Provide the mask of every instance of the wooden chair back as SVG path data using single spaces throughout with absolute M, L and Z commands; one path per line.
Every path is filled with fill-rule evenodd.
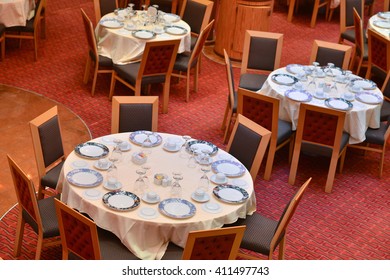
M 270 32 L 257 31 L 251 30 L 247 30 L 245 35 L 242 60 L 241 69 L 241 74 L 247 73 L 249 69 L 250 70 L 261 70 L 270 72 L 278 68 L 279 68 L 281 56 L 283 41 L 283 34 Z
M 57 199 L 55 199 L 55 205 L 62 245 L 62 259 L 65 260 L 69 259 L 69 253 L 72 253 L 81 259 L 90 260 L 97 260 L 101 259 L 100 248 L 96 224 L 90 219 L 73 209 L 69 207 Z
M 191 53 L 191 57 L 189 61 L 189 65 L 188 68 L 191 68 L 191 64 L 192 66 L 195 62 L 196 64 L 198 60 L 199 59 L 206 41 L 212 29 L 214 22 L 214 20 L 211 21 L 211 22 L 207 24 L 205 28 L 201 31 L 194 47 L 194 48 Z
M 230 227 L 207 230 L 193 231 L 189 233 L 183 253 L 182 260 L 235 260 L 240 246 L 241 241 L 245 231 L 246 226 L 237 226 L 235 227 Z
M 368 41 L 368 67 L 366 75 L 366 78 L 370 79 L 372 74 L 372 70 L 374 67 L 382 72 L 387 76 L 390 70 L 390 41 L 377 32 L 371 29 L 367 29 Z
M 182 5 L 180 16 L 191 28 L 191 34 L 194 36 L 198 36 L 206 27 L 209 24 L 214 3 L 214 2 L 207 0 L 187 0 L 185 4 L 186 5 Z
M 94 8 L 96 19 L 96 25 L 104 15 L 114 12 L 114 10 L 118 8 L 118 0 L 93 0 Z
M 112 121 L 111 132 L 112 134 L 126 132 L 131 132 L 139 130 L 146 130 L 156 132 L 158 124 L 158 96 L 114 96 L 112 100 Z
M 354 20 L 353 9 L 355 8 L 359 15 L 362 20 L 364 20 L 364 0 L 341 0 L 340 3 L 340 33 L 344 32 L 348 29 L 353 29 L 354 27 Z
M 356 72 L 357 76 L 360 72 L 360 69 L 363 63 L 364 56 L 365 50 L 364 38 L 363 27 L 363 22 L 359 14 L 356 10 L 357 9 L 353 8 L 354 22 L 355 37 L 355 41 L 354 54 L 352 58 L 351 67 L 350 67 L 352 70 L 356 58 L 359 58 L 358 64 Z
M 334 63 L 335 66 L 344 69 L 348 69 L 352 53 L 352 47 L 350 46 L 318 40 L 314 40 L 311 54 L 309 63 L 311 64 L 316 61 L 321 65 L 327 65 L 327 63 Z
M 178 3 L 180 1 L 176 0 L 145 0 L 145 5 L 150 6 L 154 5 L 158 5 L 158 10 L 160 10 L 166 13 L 171 13 L 175 14 L 177 13 Z
M 93 55 L 94 59 L 94 61 L 98 62 L 98 57 L 97 44 L 93 26 L 92 22 L 88 16 L 82 8 L 80 8 L 83 20 L 83 23 L 85 31 L 87 37 L 87 41 L 89 50 L 89 55 Z
M 325 191 L 329 193 L 331 192 L 338 160 L 341 154 L 343 156 L 340 163 L 342 169 L 343 162 L 347 143 L 342 143 L 345 118 L 345 111 L 336 110 L 328 108 L 302 103 L 299 109 L 298 123 L 296 131 L 295 142 L 289 177 L 289 183 L 294 184 L 296 176 L 300 153 L 303 145 L 308 146 L 316 145 L 316 153 L 326 155 L 330 155 L 331 159 L 328 175 L 325 187 Z
M 253 121 L 242 115 L 238 114 L 227 147 L 227 151 L 241 162 L 249 171 L 252 177 L 253 181 L 255 181 L 258 172 L 266 150 L 270 140 L 271 132 Z M 241 148 L 245 146 L 245 149 Z

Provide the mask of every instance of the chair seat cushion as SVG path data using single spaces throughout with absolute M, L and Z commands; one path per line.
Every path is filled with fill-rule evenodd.
M 46 175 L 41 178 L 41 185 L 45 187 L 49 187 L 53 189 L 55 189 L 56 188 L 60 173 L 61 172 L 64 161 L 63 161 L 56 166 L 46 173 Z
M 301 149 L 304 154 L 311 156 L 318 156 L 331 157 L 333 149 L 331 148 L 318 145 L 310 143 L 303 142 L 302 145 Z M 347 132 L 343 132 L 341 142 L 340 149 L 340 153 L 343 149 L 348 143 L 349 139 L 349 135 Z
M 113 64 L 112 59 L 104 56 L 99 55 L 99 66 L 109 68 L 113 67 Z
M 173 70 L 182 72 L 186 72 L 188 68 L 189 61 L 191 57 L 191 54 L 187 53 L 182 53 L 184 54 L 178 54 L 176 57 L 176 59 L 174 65 Z M 191 68 L 192 68 L 196 65 L 197 59 L 196 60 L 192 62 Z
M 281 144 L 291 136 L 293 132 L 292 129 L 292 123 L 287 121 L 282 120 L 278 120 L 278 130 L 277 141 L 277 145 Z
M 344 38 L 342 39 L 347 40 L 354 43 L 355 41 L 355 33 L 354 29 L 347 29 L 347 30 L 343 32 L 340 34 L 341 38 Z
M 131 63 L 123 65 L 114 64 L 113 67 L 118 76 L 125 80 L 129 83 L 133 85 L 135 85 L 139 70 L 140 64 L 139 62 L 135 63 Z M 147 76 L 142 78 L 142 80 L 141 84 L 143 85 L 157 83 L 164 83 L 165 81 L 165 75 L 161 75 L 157 76 Z
M 34 33 L 34 17 L 26 22 L 26 26 L 18 26 L 6 27 L 6 32 L 23 32 Z
M 390 116 L 390 102 L 386 100 L 384 100 L 381 108 L 380 117 L 380 121 L 386 121 Z
M 377 129 L 374 129 L 368 128 L 365 135 L 366 137 L 366 142 L 371 144 L 384 145 L 385 140 L 385 136 L 386 130 L 387 130 L 389 125 L 388 122 L 383 122 L 379 125 L 381 126 Z
M 259 91 L 268 77 L 268 75 L 266 74 L 246 73 L 245 73 L 240 76 L 239 87 L 249 90 L 254 91 Z

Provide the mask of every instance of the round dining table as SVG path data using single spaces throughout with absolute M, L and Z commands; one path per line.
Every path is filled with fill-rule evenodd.
M 151 24 L 153 23 L 144 24 L 145 20 L 142 16 L 143 11 L 137 11 L 136 15 L 125 20 L 123 17 L 119 20 L 120 16 L 116 16 L 113 12 L 102 17 L 96 27 L 95 32 L 97 40 L 98 54 L 112 59 L 113 63 L 118 64 L 124 64 L 136 61 L 141 58 L 146 42 L 151 41 L 171 40 L 180 38 L 178 53 L 191 52 L 191 27 L 178 16 L 171 14 L 165 14 L 167 20 L 165 24 Z
M 306 82 L 299 82 L 298 78 L 299 74 L 303 75 L 303 65 L 291 64 L 286 67 L 278 69 L 270 73 L 262 88 L 259 90 L 259 94 L 263 94 L 280 99 L 279 117 L 280 119 L 291 122 L 293 130 L 296 130 L 299 113 L 299 106 L 302 101 L 313 105 L 346 111 L 344 130 L 350 134 L 349 143 L 354 144 L 363 142 L 365 139 L 365 133 L 368 127 L 375 129 L 380 127 L 380 111 L 383 100 L 383 95 L 379 88 L 373 82 L 351 74 L 350 79 L 361 85 L 359 93 L 351 92 L 349 84 L 341 81 L 335 83 L 335 78 L 330 75 L 324 75 L 315 79 L 317 87 L 321 82 L 329 87 L 336 86 L 336 88 L 321 96 L 316 95 L 317 88 L 310 88 L 309 83 L 313 79 L 309 76 Z M 335 68 L 333 71 L 334 75 L 341 74 L 343 70 Z M 348 99 L 352 100 L 346 100 L 345 93 L 349 93 Z M 296 88 L 299 83 L 300 88 Z
M 3 23 L 6 27 L 19 26 L 26 26 L 26 21 L 34 17 L 35 0 L 0 0 L 0 23 Z
M 218 228 L 234 222 L 239 218 L 244 218 L 256 211 L 256 202 L 251 175 L 242 164 L 228 153 L 205 141 L 192 139 L 188 141 L 186 146 L 209 151 L 211 155 L 211 172 L 206 173 L 210 179 L 210 185 L 204 196 L 196 197 L 200 179 L 203 174 L 200 164 L 190 165 L 191 153 L 183 149 L 184 140 L 181 136 L 162 133 L 155 133 L 151 136 L 153 147 L 148 149 L 142 146 L 147 133 L 143 131 L 130 132 L 104 136 L 79 145 L 75 149 L 66 159 L 57 188 L 61 193 L 61 199 L 69 206 L 89 215 L 98 226 L 114 233 L 131 252 L 141 259 L 161 259 L 170 241 L 184 248 L 189 231 Z M 114 147 L 118 147 L 118 140 L 125 144 L 121 158 L 116 164 L 118 181 L 114 184 L 107 184 L 111 167 L 106 171 L 98 165 L 102 158 L 109 158 Z M 181 195 L 172 193 L 173 175 L 176 171 L 181 173 L 182 178 L 179 182 L 182 188 Z M 135 184 L 137 178 L 145 177 L 148 187 L 142 191 Z M 143 175 L 136 173 L 147 165 L 147 173 Z M 128 207 L 121 205 L 121 199 L 130 200 Z M 219 180 L 215 176 L 222 172 L 228 176 Z M 146 163 L 143 156 L 145 150 Z
M 372 29 L 382 35 L 389 40 L 390 40 L 390 12 L 388 11 L 386 12 L 380 12 L 374 15 L 369 19 L 367 27 Z

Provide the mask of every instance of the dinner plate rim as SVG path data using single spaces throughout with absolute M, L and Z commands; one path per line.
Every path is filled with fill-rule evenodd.
M 215 155 L 218 151 L 218 147 L 214 144 L 208 141 L 202 140 L 189 140 L 186 145 L 186 151 L 190 153 L 191 153 L 190 149 L 190 145 L 191 146 L 195 144 L 204 144 L 212 148 L 212 152 L 210 153 L 210 157 L 211 156 Z
M 357 81 L 365 81 L 371 84 L 371 87 L 362 87 L 363 90 L 372 90 L 376 88 L 377 86 L 378 85 L 374 82 L 368 79 L 360 78 L 356 78 L 351 80 L 351 86 L 353 86 L 354 82 Z
M 196 213 L 196 206 L 191 202 L 185 199 L 179 198 L 168 198 L 163 200 L 158 204 L 158 208 L 161 213 L 166 216 L 171 218 L 180 219 L 185 219 L 193 217 Z M 179 202 L 185 204 L 190 208 L 190 212 L 187 214 L 181 215 L 177 215 L 167 212 L 163 207 L 169 203 L 176 203 L 174 202 Z
M 298 82 L 298 79 L 295 77 L 289 74 L 281 73 L 276 73 L 271 76 L 271 80 L 275 83 L 279 85 L 291 86 Z M 277 77 L 279 76 L 286 76 L 294 80 L 292 81 L 294 82 L 288 83 L 284 83 L 276 80 L 276 76 Z
M 109 148 L 105 145 L 101 143 L 95 142 L 85 142 L 77 145 L 74 149 L 75 153 L 79 156 L 83 158 L 92 159 L 98 159 L 106 157 L 109 153 Z M 95 156 L 91 156 L 83 154 L 82 154 L 80 149 L 87 146 L 94 146 L 99 147 L 103 149 L 103 153 L 101 155 Z
M 131 192 L 127 191 L 119 190 L 115 190 L 117 191 L 112 191 L 108 192 L 103 195 L 102 200 L 103 204 L 110 209 L 120 211 L 122 212 L 129 211 L 136 209 L 140 204 L 140 198 L 135 194 Z M 113 196 L 115 196 L 116 195 L 124 195 L 132 198 L 134 201 L 133 205 L 132 205 L 128 207 L 117 207 L 113 205 L 109 204 L 109 203 L 108 199 Z
M 171 25 L 173 26 L 167 26 L 164 28 L 165 32 L 171 35 L 175 35 L 177 36 L 184 35 L 188 33 L 188 30 L 184 27 L 176 25 Z M 183 30 L 183 32 L 179 34 L 177 33 L 175 33 L 169 32 L 170 27 L 171 28 L 177 28 Z
M 78 187 L 89 188 L 95 187 L 99 185 L 103 182 L 103 175 L 99 172 L 95 170 L 88 168 L 77 168 L 79 169 L 74 169 L 70 171 L 66 174 L 66 180 L 71 184 Z M 92 174 L 96 176 L 96 180 L 94 183 L 88 184 L 83 184 L 75 182 L 71 177 L 72 176 L 79 173 L 84 173 L 82 172 Z
M 117 29 L 124 27 L 124 23 L 115 18 L 108 18 L 104 19 L 101 19 L 98 23 L 106 28 Z M 106 22 L 109 21 L 118 22 L 119 24 L 119 26 L 108 26 L 104 25 L 104 22 Z
M 132 31 L 131 35 L 138 39 L 149 40 L 155 38 L 157 34 L 153 31 L 145 29 L 139 29 Z M 146 38 L 137 36 L 136 33 L 138 32 L 142 32 L 140 31 L 150 33 L 153 35 L 150 37 Z
M 218 173 L 220 172 L 225 174 L 227 178 L 228 177 L 239 177 L 245 174 L 246 170 L 245 166 L 242 163 L 232 160 L 227 159 L 229 160 L 224 159 L 226 160 L 218 160 L 213 162 L 211 166 L 212 169 L 214 173 Z M 227 174 L 217 169 L 217 166 L 223 163 L 230 163 L 238 167 L 239 167 L 240 171 L 239 173 L 233 174 Z
M 231 204 L 240 204 L 246 201 L 249 197 L 249 193 L 244 189 L 238 186 L 233 185 L 229 184 L 225 184 L 223 185 L 219 185 L 213 188 L 213 193 L 216 198 L 221 201 Z M 218 193 L 218 192 L 223 189 L 233 189 L 239 191 L 244 196 L 239 200 L 234 201 L 226 199 L 220 196 Z
M 301 89 L 290 89 L 285 92 L 285 96 L 290 99 L 298 102 L 310 102 L 312 99 L 312 94 L 305 90 Z M 289 94 L 293 92 L 298 92 L 306 94 L 307 98 L 303 100 L 299 100 L 295 99 L 290 96 L 291 95 Z
M 355 96 L 356 100 L 360 101 L 361 102 L 366 104 L 373 105 L 381 104 L 383 102 L 383 98 L 378 95 L 379 94 L 368 92 L 358 92 L 360 93 L 356 93 Z M 377 98 L 378 102 L 368 102 L 361 99 L 361 95 L 365 95 L 363 94 L 374 96 Z
M 152 132 L 153 134 L 157 139 L 157 141 L 153 143 L 152 143 L 151 147 L 155 147 L 161 144 L 162 142 L 162 138 L 160 134 L 158 133 L 146 130 L 139 130 L 137 131 L 131 132 L 129 136 L 129 140 L 133 143 L 137 145 L 142 145 L 142 143 L 135 141 L 135 136 L 139 134 L 146 134 L 143 132 Z
M 343 98 L 326 98 L 324 102 L 327 107 L 338 110 L 344 111 L 348 111 L 352 109 L 353 108 L 353 104 L 349 101 Z M 339 108 L 337 108 L 333 106 L 331 106 L 330 101 L 334 101 L 332 100 L 337 100 L 345 102 L 348 106 L 349 107 L 345 109 Z

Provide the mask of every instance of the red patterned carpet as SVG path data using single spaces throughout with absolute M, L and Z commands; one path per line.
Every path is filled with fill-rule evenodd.
M 299 186 L 309 177 L 314 177 L 311 184 L 290 224 L 286 248 L 286 259 L 330 259 L 334 260 L 347 259 L 390 259 L 390 213 L 389 184 L 390 156 L 388 151 L 384 167 L 385 172 L 382 180 L 377 177 L 379 156 L 368 153 L 364 156 L 351 150 L 347 154 L 344 174 L 337 174 L 332 194 L 326 194 L 323 189 L 325 183 L 328 162 L 303 156 L 299 167 L 296 185 L 292 186 L 287 183 L 289 168 L 286 150 L 282 150 L 276 154 L 272 178 L 269 182 L 262 179 L 263 166 L 256 181 L 257 210 L 270 218 L 278 219 L 285 205 Z M 91 131 L 93 138 L 110 133 L 111 104 L 108 100 L 109 79 L 103 76 L 99 77 L 95 98 L 89 95 L 91 84 L 84 85 L 82 81 L 85 59 L 86 44 L 79 8 L 85 9 L 92 19 L 94 18 L 92 0 L 59 0 L 48 1 L 47 14 L 47 39 L 39 41 L 39 62 L 33 62 L 33 48 L 31 42 L 24 42 L 20 50 L 16 41 L 7 41 L 6 58 L 0 65 L 0 83 L 27 89 L 41 94 L 57 101 L 70 108 L 84 120 Z M 210 141 L 222 148 L 223 132 L 220 127 L 227 98 L 227 86 L 224 66 L 205 58 L 203 62 L 198 93 L 191 92 L 191 102 L 184 102 L 184 80 L 172 86 L 169 113 L 165 115 L 159 114 L 159 131 L 189 135 L 193 137 Z M 271 30 L 285 34 L 282 57 L 282 66 L 291 63 L 308 63 L 313 39 L 320 39 L 336 42 L 338 37 L 338 14 L 334 15 L 332 22 L 325 22 L 321 15 L 315 29 L 309 28 L 309 13 L 303 10 L 295 17 L 292 24 L 286 21 L 286 7 L 277 6 L 272 17 Z M 0 220 L 0 257 L 13 260 L 12 251 L 14 241 L 17 210 L 13 209 Z M 29 227 L 25 233 L 21 259 L 30 259 L 34 257 L 36 240 Z M 44 251 L 42 259 L 60 259 L 60 248 L 49 248 Z M 128 91 L 124 88 L 118 85 L 121 95 Z M 239 69 L 235 68 L 235 76 L 238 81 Z M 152 91 L 159 93 L 158 87 Z

